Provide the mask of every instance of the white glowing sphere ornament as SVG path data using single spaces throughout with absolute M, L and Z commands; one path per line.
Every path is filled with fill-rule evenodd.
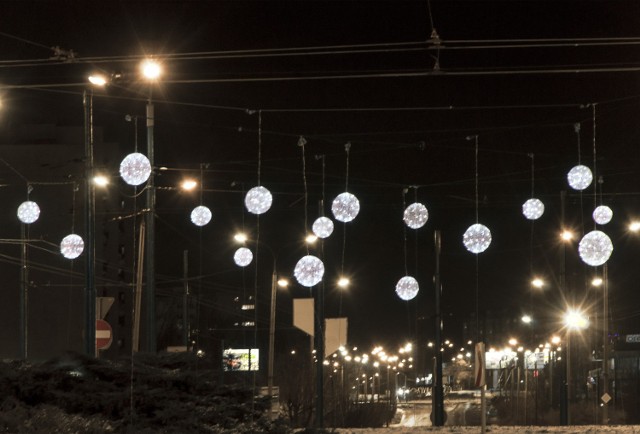
M 75 234 L 70 234 L 63 238 L 60 245 L 60 251 L 63 256 L 68 259 L 74 259 L 80 256 L 84 249 L 84 244 L 83 240 L 79 235 Z
M 212 213 L 208 207 L 204 206 L 198 206 L 192 210 L 190 217 L 193 223 L 198 226 L 203 226 L 209 223 L 212 217 Z
M 315 235 L 319 238 L 325 238 L 329 237 L 332 233 L 334 229 L 334 225 L 332 220 L 326 217 L 320 217 L 315 220 L 312 226 L 312 230 Z
M 248 211 L 252 213 L 257 215 L 262 214 L 268 211 L 272 204 L 272 196 L 268 189 L 262 186 L 258 186 L 253 188 L 248 191 L 245 197 L 245 205 Z
M 543 202 L 536 198 L 531 198 L 524 203 L 522 207 L 522 212 L 525 217 L 530 220 L 535 220 L 541 217 L 544 213 L 545 208 Z
M 307 255 L 300 259 L 297 263 L 294 269 L 294 276 L 298 282 L 300 284 L 307 287 L 311 287 L 317 284 L 322 280 L 325 270 L 323 262 L 318 258 L 312 255 Z
M 579 243 L 579 254 L 582 260 L 587 264 L 593 266 L 600 266 L 607 262 L 613 250 L 612 240 L 604 233 L 598 230 L 594 230 L 586 234 Z
M 336 220 L 343 222 L 349 222 L 355 219 L 359 212 L 360 208 L 359 200 L 352 193 L 345 192 L 338 195 L 333 201 L 331 209 Z
M 415 298 L 419 291 L 419 285 L 416 279 L 410 276 L 405 276 L 400 279 L 396 285 L 396 295 L 403 300 L 407 301 Z
M 490 230 L 486 226 L 477 223 L 469 227 L 465 232 L 463 236 L 463 242 L 466 248 L 471 252 L 476 254 L 484 252 L 488 248 L 491 243 L 492 239 Z
M 30 201 L 25 201 L 19 206 L 17 210 L 17 214 L 18 218 L 22 223 L 29 224 L 33 223 L 38 220 L 40 213 L 40 209 L 36 202 Z
M 144 155 L 140 153 L 133 153 L 126 156 L 122 161 L 120 165 L 120 174 L 122 178 L 127 184 L 135 186 L 139 185 L 145 182 L 149 179 L 152 168 L 149 159 Z
M 592 216 L 593 216 L 594 221 L 598 224 L 602 225 L 606 224 L 610 222 L 613 216 L 613 211 L 607 206 L 602 205 L 597 207 L 594 211 Z
M 571 187 L 576 190 L 583 190 L 587 188 L 591 183 L 593 179 L 592 173 L 589 167 L 582 165 L 577 165 L 572 168 L 569 172 L 567 176 L 568 182 Z
M 425 225 L 429 217 L 428 211 L 425 205 L 418 203 L 413 203 L 406 208 L 404 212 L 403 219 L 405 223 L 409 228 L 416 229 L 420 228 Z
M 236 250 L 234 257 L 234 261 L 238 266 L 245 267 L 249 265 L 252 261 L 253 257 L 251 250 L 245 247 L 241 247 Z

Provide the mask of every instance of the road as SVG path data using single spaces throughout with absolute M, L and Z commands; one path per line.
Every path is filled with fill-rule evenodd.
M 446 420 L 445 425 L 465 426 L 470 425 L 479 426 L 481 422 L 480 399 L 472 397 L 466 398 L 453 398 L 445 399 L 444 406 L 446 414 Z M 414 400 L 405 403 L 399 403 L 397 416 L 401 418 L 394 426 L 408 427 L 417 426 L 431 426 L 430 416 L 432 404 L 430 399 Z

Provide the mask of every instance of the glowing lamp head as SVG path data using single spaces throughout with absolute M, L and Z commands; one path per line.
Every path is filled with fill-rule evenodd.
M 102 87 L 106 85 L 107 83 L 107 79 L 104 75 L 100 74 L 93 74 L 88 77 L 88 80 L 92 85 Z
M 157 80 L 160 76 L 162 72 L 162 69 L 159 63 L 150 59 L 148 59 L 141 63 L 141 70 L 142 74 L 146 79 L 151 80 Z
M 247 235 L 245 233 L 239 232 L 234 235 L 234 239 L 238 242 L 241 243 L 245 243 L 248 239 Z
M 98 175 L 94 176 L 93 181 L 94 185 L 98 186 L 99 187 L 106 187 L 109 183 L 109 178 L 103 175 Z
M 564 323 L 566 327 L 572 330 L 586 329 L 589 324 L 587 317 L 581 312 L 573 309 L 569 309 L 564 316 Z
M 349 279 L 345 277 L 341 277 L 338 281 L 337 283 L 339 287 L 344 288 L 348 287 L 350 283 L 350 281 Z
M 535 288 L 542 288 L 544 285 L 544 281 L 540 278 L 537 277 L 533 279 L 531 283 Z
M 181 188 L 186 191 L 190 191 L 194 190 L 197 186 L 198 185 L 197 181 L 190 179 L 184 179 L 181 184 Z

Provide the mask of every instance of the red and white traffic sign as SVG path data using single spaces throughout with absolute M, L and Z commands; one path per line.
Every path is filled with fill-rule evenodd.
M 101 319 L 96 319 L 96 349 L 101 350 L 108 349 L 112 343 L 113 337 L 112 329 L 109 323 Z

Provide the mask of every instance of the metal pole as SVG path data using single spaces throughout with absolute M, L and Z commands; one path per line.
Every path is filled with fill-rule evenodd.
M 607 397 L 609 393 L 609 365 L 608 360 L 609 348 L 609 336 L 608 301 L 608 264 L 605 263 L 603 267 L 603 284 L 604 282 L 603 291 L 603 353 L 602 357 L 603 361 L 603 373 L 602 377 L 603 385 L 603 397 Z M 609 410 L 608 412 L 609 401 L 603 403 L 603 424 L 605 425 L 609 424 Z
M 188 250 L 184 250 L 183 253 L 184 286 L 183 303 L 183 346 L 185 347 L 185 351 L 188 351 L 189 345 L 189 293 L 188 270 Z
M 572 387 L 571 356 L 571 334 L 570 330 L 567 330 L 567 343 L 566 366 L 566 399 L 567 403 L 566 410 L 566 425 L 570 425 L 571 421 L 570 414 L 570 404 L 572 400 Z
M 561 384 L 560 395 L 560 425 L 569 425 L 568 404 L 568 358 L 569 348 L 568 343 L 569 335 L 567 332 L 567 355 L 564 359 L 565 366 L 564 373 L 565 377 Z M 563 241 L 561 250 L 560 273 L 560 292 L 561 297 L 567 298 L 566 289 L 566 241 Z M 566 193 L 565 191 L 561 191 L 561 226 L 565 231 L 565 211 Z
M 96 298 L 95 275 L 95 191 L 93 183 L 93 163 L 94 157 L 93 152 L 94 148 L 93 137 L 93 108 L 92 104 L 93 100 L 92 95 L 85 90 L 83 93 L 83 102 L 85 118 L 85 231 L 86 252 L 85 263 L 85 276 L 86 280 L 85 299 L 85 353 L 92 357 L 96 355 L 96 339 L 95 335 L 96 319 Z
M 433 417 L 433 426 L 444 426 L 444 412 L 442 376 L 443 375 L 442 360 L 442 353 L 440 349 L 442 346 L 442 323 L 440 301 L 441 294 L 440 271 L 440 263 L 441 241 L 440 231 L 436 230 L 434 234 L 436 263 L 435 274 L 434 278 L 435 288 L 435 353 L 436 363 L 433 387 L 433 403 L 432 407 Z
M 274 260 L 274 266 L 272 275 L 271 290 L 270 316 L 269 337 L 268 364 L 268 393 L 269 399 L 272 399 L 273 393 L 273 381 L 274 359 L 275 329 L 276 301 L 276 288 L 277 282 L 276 265 Z M 272 419 L 273 413 L 270 408 L 269 414 Z
M 27 307 L 28 301 L 28 278 L 27 255 L 26 224 L 22 223 L 21 226 L 21 237 L 22 241 L 21 246 L 21 259 L 20 280 L 21 284 L 19 310 L 20 308 L 20 340 L 19 344 L 20 348 L 20 358 L 26 361 L 28 353 L 28 341 L 27 337 L 28 331 L 27 325 L 28 323 L 27 319 L 28 311 Z
M 317 319 L 315 325 L 314 342 L 316 354 L 316 428 L 320 429 L 324 428 L 324 360 L 325 356 L 324 335 L 324 286 L 321 282 L 316 288 L 317 292 L 316 301 L 316 307 Z
M 146 231 L 146 287 L 145 291 L 146 323 L 146 351 L 155 353 L 157 344 L 156 339 L 155 282 L 155 197 L 154 174 L 155 169 L 154 164 L 154 107 L 150 91 L 148 102 L 146 107 L 147 143 L 147 157 L 150 162 L 152 170 L 146 188 L 146 213 L 145 217 Z

